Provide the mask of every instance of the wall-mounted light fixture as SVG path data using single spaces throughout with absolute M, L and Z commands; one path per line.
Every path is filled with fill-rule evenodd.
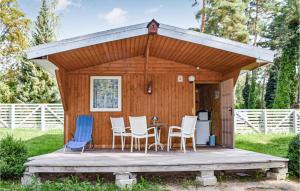
M 195 80 L 195 76 L 193 75 L 191 75 L 188 77 L 188 81 L 191 83 L 193 83 Z

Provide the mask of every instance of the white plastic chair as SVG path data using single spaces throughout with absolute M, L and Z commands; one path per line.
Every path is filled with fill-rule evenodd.
M 115 142 L 115 138 L 116 136 L 120 136 L 121 140 L 122 152 L 124 149 L 126 137 L 130 137 L 132 133 L 126 132 L 126 129 L 130 129 L 130 127 L 125 127 L 124 121 L 123 117 L 113 118 L 112 117 L 110 118 L 112 127 L 113 135 L 112 145 L 112 149 L 114 149 Z
M 139 140 L 140 138 L 144 138 L 146 139 L 145 144 L 145 153 L 147 153 L 148 143 L 148 138 L 150 137 L 154 137 L 155 143 L 155 151 L 157 151 L 156 129 L 157 128 L 153 127 L 147 129 L 147 123 L 146 116 L 135 117 L 131 117 L 130 115 L 129 119 L 131 130 L 131 152 L 133 152 L 133 138 L 137 138 Z M 153 134 L 149 134 L 148 131 L 152 130 L 153 128 L 154 132 Z
M 186 151 L 186 138 L 192 138 L 193 150 L 196 151 L 195 138 L 195 131 L 197 119 L 197 116 L 184 116 L 182 120 L 182 122 L 181 127 L 177 126 L 170 126 L 168 135 L 167 152 L 168 150 L 168 153 L 172 143 L 172 137 L 180 137 L 181 139 L 181 144 L 180 148 L 182 149 L 182 147 L 185 153 Z M 175 129 L 180 130 L 178 131 L 172 131 Z

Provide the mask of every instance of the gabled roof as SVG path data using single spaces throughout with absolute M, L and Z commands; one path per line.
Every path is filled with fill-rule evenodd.
M 155 36 L 152 41 L 150 48 L 155 49 L 155 51 L 150 51 L 150 56 L 159 57 L 197 66 L 218 71 L 218 66 L 223 66 L 225 62 L 230 62 L 238 67 L 243 67 L 255 63 L 257 59 L 266 62 L 273 62 L 274 56 L 273 51 L 249 45 L 218 37 L 167 25 L 160 23 Z M 71 38 L 50 43 L 32 47 L 27 50 L 27 57 L 30 59 L 39 59 L 49 56 L 54 64 L 60 65 L 68 70 L 75 70 L 84 67 L 84 65 L 80 65 L 80 57 L 93 57 L 92 52 L 95 56 L 99 56 L 102 58 L 97 60 L 90 59 L 90 63 L 85 63 L 85 66 L 90 66 L 94 64 L 100 64 L 130 57 L 142 55 L 147 45 L 147 39 L 150 33 L 150 29 L 148 29 L 149 23 L 144 23 L 135 25 L 114 29 L 82 36 Z M 72 62 L 75 68 L 67 68 L 70 66 L 62 66 L 69 58 L 73 58 Z M 177 57 L 169 54 L 165 56 L 162 52 L 167 52 L 182 53 L 183 55 Z M 105 58 L 109 55 L 114 54 L 117 49 L 121 56 L 114 56 L 114 58 Z M 197 57 L 200 59 L 182 59 L 186 57 Z M 105 47 L 110 45 L 115 49 L 112 51 Z M 60 63 L 59 58 L 61 58 L 65 61 Z M 90 55 L 85 52 L 92 51 Z M 210 53 L 213 49 L 214 55 Z M 133 49 L 131 53 L 127 51 Z M 228 66 L 232 69 L 233 65 Z M 77 52 L 82 49 L 81 53 Z M 191 51 L 184 51 L 188 49 Z M 76 62 L 76 56 L 78 57 Z M 224 58 L 222 61 L 220 58 Z

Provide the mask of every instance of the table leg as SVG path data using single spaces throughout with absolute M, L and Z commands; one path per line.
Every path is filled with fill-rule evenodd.
M 161 128 L 156 128 L 157 130 L 156 129 L 157 134 L 155 136 L 156 142 L 158 147 L 159 145 L 162 151 L 164 147 L 163 145 L 160 141 L 161 132 Z M 152 144 L 148 146 L 150 147 L 148 147 L 149 149 L 153 146 L 155 146 L 155 143 Z

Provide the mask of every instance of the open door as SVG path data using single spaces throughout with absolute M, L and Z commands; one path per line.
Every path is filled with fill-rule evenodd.
M 233 96 L 234 82 L 232 78 L 225 81 L 221 82 L 221 104 L 222 132 L 222 146 L 232 148 L 234 147 L 234 136 L 233 117 L 233 100 L 234 94 Z

